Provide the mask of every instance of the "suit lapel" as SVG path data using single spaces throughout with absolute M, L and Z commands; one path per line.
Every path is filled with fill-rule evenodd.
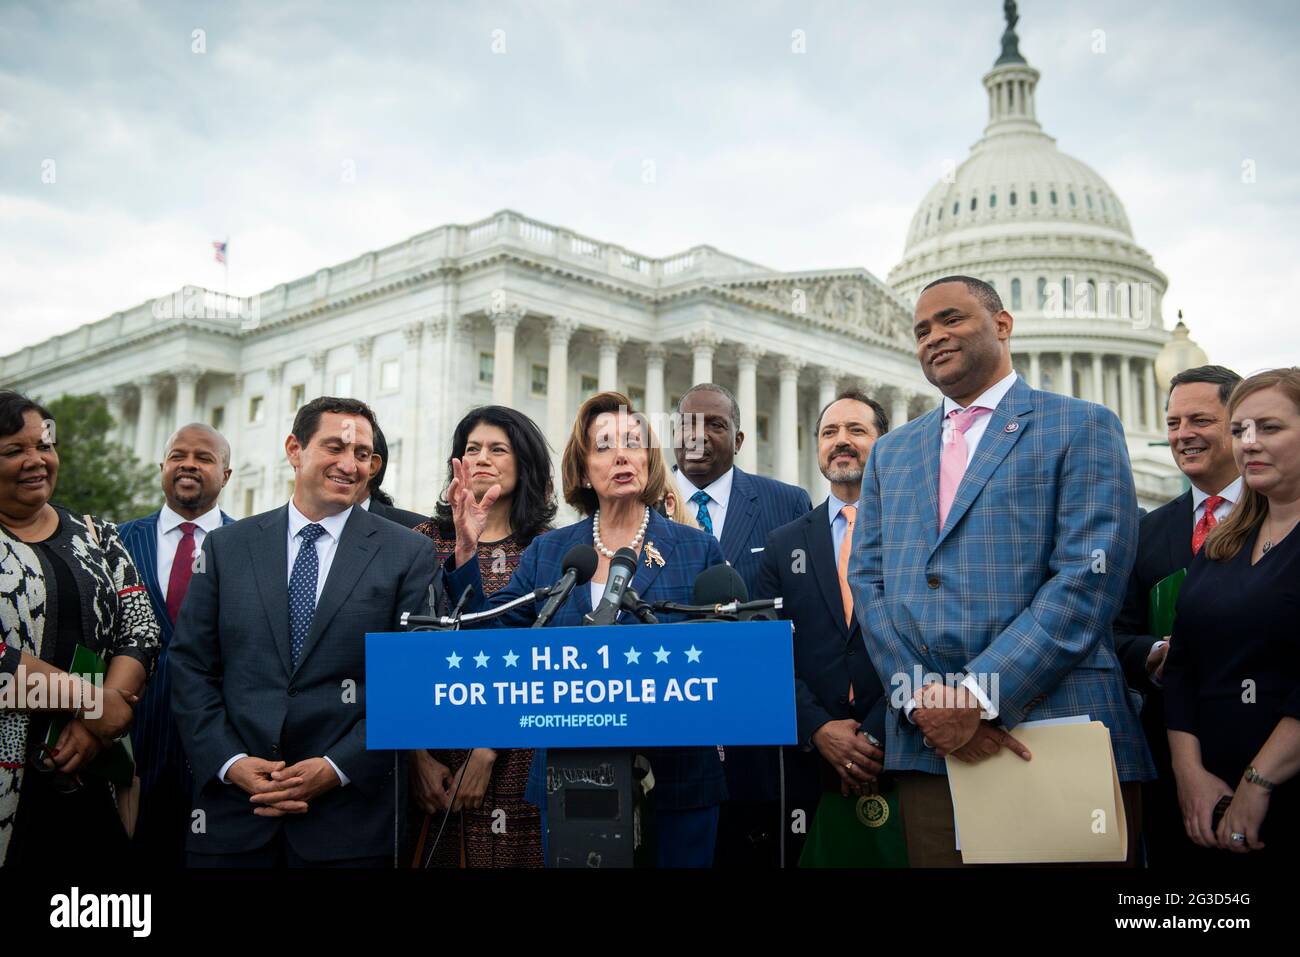
M 839 626 L 842 633 L 847 637 L 847 626 L 844 620 L 843 603 L 839 587 L 838 561 L 834 551 L 828 518 L 829 506 L 827 500 L 817 507 L 805 517 L 804 531 L 806 547 L 814 577 L 833 619 Z
M 650 510 L 650 523 L 647 528 L 646 539 L 631 585 L 638 595 L 644 597 L 662 569 L 671 563 L 677 542 L 676 534 L 671 522 L 663 517 L 655 509 Z M 663 567 L 652 560 L 647 566 L 646 559 L 649 544 L 653 544 L 664 562 Z
M 129 540 L 124 543 L 131 553 L 143 557 L 137 570 L 145 586 L 162 633 L 162 645 L 168 646 L 174 628 L 167 614 L 166 605 L 157 576 L 157 529 L 160 512 L 156 512 L 141 519 L 132 527 Z
M 330 566 L 330 570 L 315 610 L 311 626 L 298 659 L 298 668 L 301 668 L 321 636 L 352 591 L 361 575 L 377 552 L 377 544 L 373 537 L 377 531 L 376 524 L 366 510 L 354 507 L 345 525 Z
M 286 674 L 292 673 L 288 611 L 288 514 L 286 505 L 260 519 L 258 534 L 250 544 L 249 554 L 251 565 L 255 573 L 256 586 L 267 618 L 274 644 L 281 659 Z
M 918 510 L 923 528 L 932 548 L 937 539 L 938 525 L 938 477 L 942 432 L 943 405 L 928 413 L 919 420 L 918 426 L 924 438 L 921 444 L 921 453 L 915 461 L 911 486 L 918 499 Z
M 1174 513 L 1176 517 L 1168 529 L 1166 543 L 1169 551 L 1170 567 L 1176 569 L 1187 568 L 1192 560 L 1191 542 L 1193 531 L 1193 496 L 1190 489 L 1185 492 Z
M 1018 378 L 1012 387 L 990 416 L 986 429 L 959 486 L 945 525 L 934 544 L 936 549 L 966 513 L 996 470 L 1025 432 L 1033 408 L 1030 387 Z M 937 496 L 936 492 L 936 518 L 937 522 Z
M 719 544 L 727 561 L 734 567 L 741 561 L 752 529 L 759 516 L 758 490 L 749 475 L 737 467 L 733 467 L 732 488 Z

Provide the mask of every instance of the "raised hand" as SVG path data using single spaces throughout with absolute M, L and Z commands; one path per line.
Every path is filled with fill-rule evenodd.
M 486 525 L 491 508 L 501 494 L 501 486 L 497 484 L 488 489 L 477 501 L 470 483 L 470 469 L 463 459 L 452 458 L 451 462 L 453 475 L 447 494 L 456 533 L 455 561 L 458 568 L 476 555 L 479 540 Z

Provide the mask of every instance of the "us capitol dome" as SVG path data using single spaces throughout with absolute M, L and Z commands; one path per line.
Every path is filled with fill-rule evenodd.
M 969 157 L 935 184 L 918 207 L 908 230 L 903 257 L 887 279 L 898 296 L 911 307 L 926 283 L 947 274 L 967 274 L 992 283 L 1015 319 L 1012 341 L 1013 365 L 1032 385 L 1104 404 L 1117 413 L 1125 429 L 1140 501 L 1150 507 L 1179 493 L 1182 479 L 1163 443 L 1165 395 L 1155 361 L 1170 338 L 1160 312 L 1168 280 L 1135 239 L 1121 200 L 1108 183 L 1086 163 L 1061 151 L 1037 121 L 1036 88 L 1040 75 L 1019 52 L 1014 1 L 1007 4 L 1001 55 L 982 81 L 988 95 L 988 117 L 983 136 L 972 147 Z

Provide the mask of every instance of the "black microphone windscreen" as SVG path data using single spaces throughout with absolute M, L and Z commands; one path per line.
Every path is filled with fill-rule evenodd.
M 562 567 L 566 572 L 572 568 L 576 574 L 575 585 L 583 585 L 590 581 L 598 566 L 598 556 L 595 549 L 589 545 L 580 543 L 572 546 L 564 556 Z
M 698 575 L 694 582 L 692 603 L 699 605 L 725 604 L 734 601 L 743 602 L 749 600 L 747 588 L 744 581 L 734 568 L 726 564 L 711 566 Z
M 638 553 L 629 547 L 624 547 L 617 550 L 611 560 L 611 566 L 615 564 L 621 565 L 631 569 L 634 574 L 638 560 Z

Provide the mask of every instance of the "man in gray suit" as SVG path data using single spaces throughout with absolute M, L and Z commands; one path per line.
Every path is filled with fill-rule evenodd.
M 401 613 L 424 611 L 436 561 L 430 540 L 354 506 L 358 484 L 369 480 L 375 416 L 360 400 L 321 397 L 300 408 L 284 448 L 295 473 L 294 494 L 288 505 L 214 531 L 205 541 L 172 641 L 173 710 L 195 778 L 194 808 L 187 840 L 187 863 L 196 867 L 392 866 L 397 842 L 395 808 L 405 794 L 395 752 L 366 750 L 364 633 L 398 629 Z

